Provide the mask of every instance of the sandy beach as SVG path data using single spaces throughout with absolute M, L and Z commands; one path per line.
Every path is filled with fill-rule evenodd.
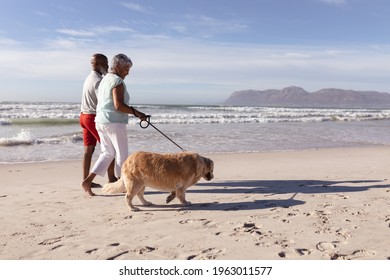
M 167 194 L 147 189 L 146 198 L 156 204 L 150 207 L 140 206 L 141 212 L 129 212 L 122 195 L 102 195 L 101 189 L 94 189 L 95 197 L 86 196 L 81 187 L 81 161 L 53 162 L 29 164 L 0 164 L 0 222 L 2 226 L 0 237 L 0 259 L 19 260 L 39 259 L 72 260 L 138 259 L 163 260 L 215 259 L 220 260 L 248 259 L 281 260 L 287 259 L 300 260 L 312 259 L 317 260 L 341 259 L 362 260 L 390 260 L 390 147 L 375 146 L 360 148 L 350 148 L 235 154 L 208 154 L 215 164 L 215 179 L 209 182 L 203 181 L 188 189 L 187 198 L 194 205 L 182 208 L 176 199 L 169 206 L 164 203 Z M 107 178 L 98 177 L 96 182 L 104 184 Z M 139 199 L 134 198 L 135 205 L 139 205 Z

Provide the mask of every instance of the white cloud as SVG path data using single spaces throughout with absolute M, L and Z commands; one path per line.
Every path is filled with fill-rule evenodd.
M 65 29 L 57 29 L 56 32 L 66 35 L 68 35 L 78 37 L 89 37 L 96 36 L 95 32 L 83 30 Z
M 130 28 L 123 27 L 117 26 L 101 26 L 91 29 L 94 30 L 96 33 L 101 34 L 105 34 L 114 32 L 119 33 L 134 32 L 134 30 Z
M 145 6 L 143 6 L 137 3 L 131 2 L 121 2 L 123 3 L 119 3 L 126 8 L 127 8 L 134 11 L 145 13 L 150 11 L 150 8 Z
M 76 38 L 78 39 L 72 38 L 63 38 L 59 38 L 42 41 L 42 50 L 48 50 L 52 51 L 57 50 L 63 51 L 68 50 L 78 50 L 78 49 L 91 43 L 93 41 L 90 39 L 84 39 Z
M 77 29 L 57 29 L 56 32 L 65 35 L 82 38 L 85 37 L 96 37 L 107 34 L 118 33 L 134 32 L 134 30 L 130 28 L 126 28 L 118 26 L 97 26 L 87 30 L 83 29 L 75 30 Z
M 49 14 L 45 12 L 41 11 L 36 11 L 33 13 L 41 17 L 49 17 Z
M 4 100 L 7 93 L 11 94 L 8 100 L 13 99 L 12 91 L 25 85 L 27 94 L 32 91 L 31 83 L 42 84 L 42 91 L 46 90 L 44 86 L 48 81 L 66 86 L 58 88 L 56 93 L 57 99 L 78 101 L 83 80 L 90 69 L 89 60 L 91 53 L 104 52 L 109 58 L 118 53 L 127 53 L 134 62 L 134 66 L 126 80 L 135 102 L 169 102 L 166 100 L 175 100 L 180 103 L 198 103 L 200 98 L 204 101 L 221 102 L 233 91 L 251 88 L 256 89 L 281 88 L 292 85 L 301 86 L 310 92 L 327 87 L 388 91 L 390 87 L 388 76 L 390 72 L 390 46 L 378 46 L 353 49 L 349 47 L 332 48 L 285 46 L 270 46 L 258 45 L 205 43 L 204 41 L 185 39 L 177 40 L 164 36 L 149 36 L 133 34 L 125 40 L 113 44 L 94 41 L 71 40 L 61 38 L 47 42 L 39 49 L 28 49 L 14 42 L 10 44 L 0 44 L 0 76 L 10 82 L 0 84 L 0 100 Z M 8 84 L 13 84 L 13 88 L 7 88 Z
M 179 33 L 183 33 L 187 32 L 188 29 L 185 24 L 184 24 L 180 22 L 170 22 L 172 23 L 168 23 L 168 27 L 172 30 L 173 30 Z
M 6 47 L 17 46 L 21 44 L 17 41 L 12 39 L 6 38 L 1 38 L 0 36 L 0 47 Z

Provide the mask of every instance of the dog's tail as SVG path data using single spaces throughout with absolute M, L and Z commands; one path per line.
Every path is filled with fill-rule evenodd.
M 124 181 L 121 177 L 120 179 L 115 182 L 105 184 L 103 188 L 102 187 L 102 192 L 105 193 L 113 194 L 124 193 L 126 192 Z

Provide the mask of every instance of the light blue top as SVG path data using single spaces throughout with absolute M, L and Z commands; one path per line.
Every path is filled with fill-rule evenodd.
M 98 104 L 97 105 L 95 123 L 121 123 L 128 124 L 128 114 L 120 112 L 115 109 L 114 105 L 113 96 L 112 92 L 114 88 L 123 83 L 124 89 L 124 101 L 127 105 L 130 99 L 125 83 L 122 78 L 113 73 L 109 73 L 105 75 L 100 83 L 97 93 Z

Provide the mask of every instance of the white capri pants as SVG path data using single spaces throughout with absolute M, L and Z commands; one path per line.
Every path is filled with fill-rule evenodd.
M 127 159 L 128 155 L 128 142 L 126 130 L 126 124 L 120 123 L 96 123 L 96 128 L 100 137 L 101 153 L 98 158 L 91 171 L 91 172 L 101 176 L 104 176 L 107 169 L 114 158 L 115 158 L 115 173 L 116 177 L 121 177 L 121 167 L 123 162 Z

